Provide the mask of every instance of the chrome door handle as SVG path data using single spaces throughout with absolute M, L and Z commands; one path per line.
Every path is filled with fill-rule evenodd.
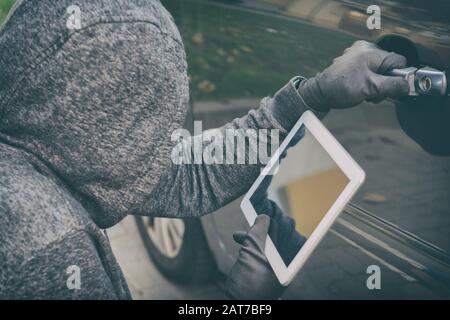
M 446 73 L 442 71 L 429 67 L 418 68 L 412 67 L 401 69 L 393 69 L 387 72 L 387 75 L 394 76 L 399 76 L 403 77 L 408 81 L 409 87 L 409 94 L 407 95 L 414 96 L 422 95 L 443 96 L 447 94 L 447 82 Z

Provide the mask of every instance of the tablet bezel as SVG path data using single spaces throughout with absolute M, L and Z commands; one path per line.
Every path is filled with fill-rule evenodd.
M 262 171 L 260 175 L 244 197 L 241 203 L 241 207 L 249 224 L 253 225 L 257 215 L 250 201 L 250 199 L 264 178 L 277 163 L 280 156 L 294 136 L 303 124 L 320 144 L 346 176 L 349 180 L 348 184 L 324 216 L 318 225 L 289 265 L 286 267 L 272 240 L 268 237 L 266 242 L 265 253 L 268 260 L 281 284 L 286 286 L 291 282 L 317 246 L 328 230 L 350 200 L 365 180 L 365 173 L 362 169 L 349 154 L 311 111 L 306 111 L 302 115 L 281 145 L 267 164 Z

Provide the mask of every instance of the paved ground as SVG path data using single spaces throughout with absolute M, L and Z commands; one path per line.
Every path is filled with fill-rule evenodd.
M 146 251 L 140 238 L 133 217 L 128 217 L 122 222 L 108 231 L 114 253 L 123 270 L 134 299 L 149 299 L 153 300 L 164 299 L 218 299 L 222 297 L 221 289 L 216 284 L 196 286 L 182 286 L 172 283 L 162 276 L 152 263 L 147 255 Z

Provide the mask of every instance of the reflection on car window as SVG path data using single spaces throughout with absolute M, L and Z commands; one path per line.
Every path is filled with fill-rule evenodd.
M 294 75 L 301 74 L 308 76 L 314 75 L 317 68 L 324 68 L 336 52 L 341 52 L 354 39 L 344 34 L 333 36 L 329 30 L 319 30 L 306 24 L 301 26 L 302 32 L 298 32 L 299 23 L 288 19 L 284 20 L 268 15 L 251 14 L 239 7 L 222 6 L 223 2 L 190 0 L 192 1 L 162 1 L 167 9 L 173 14 L 181 32 L 188 55 L 189 71 L 193 101 L 201 101 L 252 98 L 257 98 L 265 96 L 280 88 Z M 225 0 L 223 3 L 234 3 Z

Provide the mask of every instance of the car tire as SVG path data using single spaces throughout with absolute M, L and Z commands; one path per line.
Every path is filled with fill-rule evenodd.
M 167 278 L 172 281 L 184 284 L 191 284 L 202 283 L 210 281 L 216 273 L 217 269 L 204 235 L 200 220 L 198 219 L 181 219 L 155 218 L 136 216 L 135 218 L 139 232 L 149 256 L 159 271 Z

